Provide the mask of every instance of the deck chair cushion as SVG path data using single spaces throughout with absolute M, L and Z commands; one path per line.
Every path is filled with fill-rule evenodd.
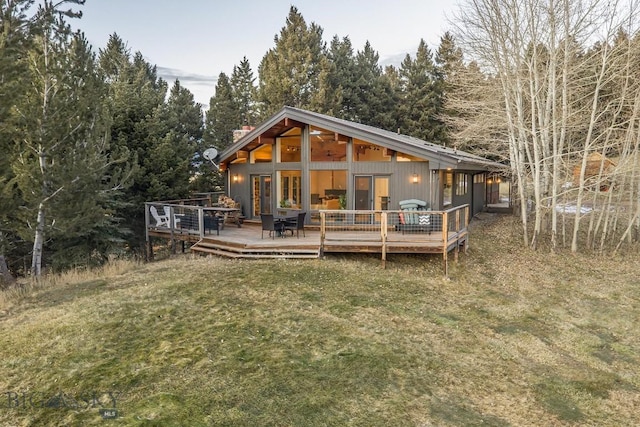
M 408 199 L 406 200 L 399 201 L 399 206 L 400 204 L 401 209 L 406 205 L 417 205 L 411 207 L 426 207 L 428 203 L 425 201 L 417 199 Z

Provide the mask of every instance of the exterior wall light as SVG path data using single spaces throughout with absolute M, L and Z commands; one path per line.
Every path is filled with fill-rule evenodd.
M 239 177 L 238 174 L 233 174 L 232 179 L 234 183 L 237 183 L 239 181 Z
M 412 176 L 412 180 L 411 178 L 412 183 L 416 184 L 419 183 L 419 175 L 416 173 L 415 172 Z

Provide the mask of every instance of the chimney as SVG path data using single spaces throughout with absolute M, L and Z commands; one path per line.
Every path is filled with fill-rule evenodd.
M 247 134 L 252 131 L 256 127 L 245 125 L 241 127 L 243 128 L 242 129 L 236 130 L 233 131 L 233 141 L 234 143 L 241 139 L 242 138 Z

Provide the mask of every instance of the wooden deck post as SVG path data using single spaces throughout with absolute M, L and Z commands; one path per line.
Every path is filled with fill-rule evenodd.
M 443 214 L 442 228 L 443 246 L 443 253 L 444 271 L 445 277 L 448 277 L 448 213 L 446 210 Z
M 460 211 L 458 208 L 455 213 L 455 226 L 456 234 L 458 234 L 459 236 L 460 230 Z M 456 245 L 454 251 L 454 262 L 458 263 L 459 255 L 459 237 L 457 237 L 456 240 Z
M 381 215 L 380 227 L 382 248 L 381 247 L 382 257 L 382 269 L 386 269 L 387 248 L 387 244 L 386 240 L 387 238 L 387 213 L 383 211 Z
M 203 207 L 198 207 L 198 227 L 200 239 L 203 239 L 205 235 L 204 220 L 204 211 Z
M 176 241 L 174 232 L 175 224 L 175 220 L 172 207 L 169 207 L 169 216 L 168 220 L 170 231 L 171 240 L 170 241 L 170 250 L 172 254 L 176 254 Z M 163 209 L 164 211 L 164 206 Z
M 324 259 L 324 247 L 326 231 L 326 219 L 325 212 L 320 212 L 320 241 L 319 256 Z
M 469 236 L 468 229 L 465 234 L 464 247 L 464 253 L 467 254 L 468 247 L 469 243 Z M 466 226 L 467 230 L 469 226 L 469 206 L 467 206 L 465 210 Z
M 147 249 L 146 254 L 146 258 L 147 262 L 152 261 L 153 259 L 153 248 L 150 237 L 149 233 L 150 219 L 149 203 L 145 203 L 145 238 Z

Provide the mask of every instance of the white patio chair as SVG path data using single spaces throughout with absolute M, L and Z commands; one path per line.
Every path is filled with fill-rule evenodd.
M 169 221 L 169 220 L 171 213 L 171 208 L 168 206 L 164 206 L 164 209 L 165 215 L 167 219 L 167 224 Z M 180 222 L 180 216 L 182 216 L 178 214 L 174 214 L 173 219 L 174 217 L 174 221 L 173 226 L 176 227 L 177 227 Z
M 166 215 L 160 215 L 157 210 L 156 206 L 151 206 L 150 208 L 150 212 L 153 217 L 156 221 L 156 227 L 165 226 L 163 227 L 168 227 L 169 225 L 169 216 L 165 214 Z

